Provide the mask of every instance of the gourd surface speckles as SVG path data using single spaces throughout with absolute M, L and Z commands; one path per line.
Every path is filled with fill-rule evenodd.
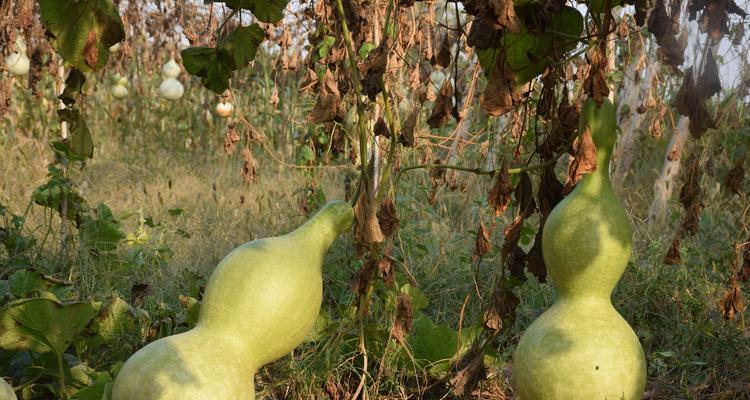
M 131 356 L 120 371 L 113 386 L 112 400 L 254 400 L 254 373 L 258 368 L 287 354 L 303 341 L 315 323 L 322 299 L 322 264 L 324 255 L 335 238 L 351 226 L 354 216 L 351 206 L 343 202 L 331 202 L 300 228 L 286 235 L 252 241 L 235 249 L 222 260 L 208 282 L 196 327 L 187 332 L 158 340 L 148 345 Z
M 640 400 L 645 387 L 646 365 L 644 354 L 636 335 L 628 324 L 611 305 L 610 296 L 626 267 L 632 248 L 632 232 L 627 215 L 611 186 L 608 175 L 609 160 L 616 136 L 615 108 L 607 99 L 600 109 L 589 99 L 582 109 L 579 133 L 588 128 L 597 148 L 597 169 L 584 177 L 571 194 L 555 207 L 545 223 L 542 238 L 543 255 L 552 281 L 557 289 L 558 298 L 554 304 L 529 326 L 519 342 L 514 356 L 513 371 L 514 388 L 522 400 L 566 400 L 570 399 L 593 400 L 615 399 Z

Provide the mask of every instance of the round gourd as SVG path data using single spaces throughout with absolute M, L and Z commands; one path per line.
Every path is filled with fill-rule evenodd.
M 0 378 L 0 400 L 17 400 L 17 397 L 11 387 L 5 380 Z
M 183 95 L 184 91 L 184 87 L 180 82 L 173 78 L 166 78 L 161 84 L 159 88 L 160 94 L 166 99 L 174 101 L 180 99 Z
M 6 59 L 6 65 L 8 69 L 13 75 L 20 76 L 26 75 L 30 69 L 30 60 L 27 55 L 23 52 L 14 52 L 9 55 Z
M 608 174 L 610 157 L 616 138 L 616 109 L 606 98 L 600 108 L 589 98 L 582 109 L 579 125 L 579 134 L 588 129 L 596 146 L 597 169 L 584 176 L 573 191 L 553 209 L 545 223 L 542 234 L 542 251 L 551 278 L 557 290 L 557 298 L 554 304 L 528 327 L 519 342 L 514 356 L 513 371 L 513 385 L 521 400 L 617 399 L 640 400 L 644 391 L 646 375 L 646 360 L 637 336 L 611 304 L 611 294 L 625 269 L 632 250 L 632 233 L 629 219 L 611 185 Z
M 162 68 L 162 76 L 165 78 L 176 78 L 180 75 L 181 69 L 180 71 L 180 67 L 172 57 Z
M 223 118 L 228 118 L 232 113 L 234 108 L 232 103 L 222 101 L 222 102 L 216 104 L 215 110 L 217 114 L 218 115 Z
M 330 203 L 297 230 L 282 236 L 251 241 L 235 249 L 224 258 L 213 273 L 207 285 L 197 324 L 191 331 L 155 341 L 135 353 L 123 366 L 116 378 L 112 394 L 112 400 L 254 400 L 254 374 L 257 369 L 287 354 L 302 342 L 315 323 L 322 300 L 322 262 L 327 249 L 339 234 L 349 229 L 354 219 L 353 209 L 346 202 L 336 201 Z
M 113 97 L 117 99 L 122 99 L 128 96 L 128 90 L 126 86 L 119 83 L 116 84 L 111 86 L 110 90 Z
M 119 51 L 121 46 L 120 42 L 117 43 L 109 47 L 109 52 L 111 53 L 115 53 Z

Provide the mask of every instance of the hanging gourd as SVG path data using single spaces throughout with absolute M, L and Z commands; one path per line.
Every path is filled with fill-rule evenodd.
M 355 217 L 351 206 L 344 202 L 336 201 L 330 203 L 297 230 L 282 236 L 252 241 L 235 249 L 221 261 L 208 282 L 196 326 L 190 331 L 158 340 L 139 350 L 125 363 L 116 378 L 112 393 L 112 400 L 203 400 L 207 399 L 254 400 L 254 373 L 260 367 L 286 355 L 302 342 L 315 323 L 322 300 L 322 263 L 328 248 L 338 235 L 349 229 Z
M 17 400 L 17 397 L 11 387 L 4 379 L 0 378 L 0 400 Z
M 611 294 L 626 268 L 632 249 L 632 232 L 628 216 L 612 188 L 608 174 L 610 157 L 616 138 L 616 109 L 606 98 L 600 108 L 589 98 L 582 108 L 579 124 L 579 136 L 588 130 L 596 147 L 596 170 L 582 178 L 573 191 L 552 210 L 543 228 L 542 251 L 550 275 L 557 291 L 556 302 L 529 326 L 518 343 L 513 362 L 513 385 L 521 400 L 568 400 L 572 399 L 599 400 L 609 399 L 640 400 L 644 391 L 646 375 L 646 360 L 637 335 L 611 304 Z
M 109 52 L 111 53 L 115 53 L 119 51 L 121 47 L 121 43 L 119 42 L 109 47 Z
M 16 42 L 17 51 L 10 54 L 6 59 L 6 67 L 13 75 L 20 76 L 26 75 L 30 69 L 30 60 L 26 54 L 27 48 L 20 35 L 18 36 Z
M 163 98 L 173 101 L 180 99 L 184 93 L 184 88 L 182 84 L 174 78 L 167 78 L 162 81 L 159 88 L 159 92 Z
M 179 66 L 172 57 L 162 68 L 162 74 L 163 78 L 177 78 L 180 74 L 181 70 Z
M 110 91 L 113 97 L 117 99 L 122 99 L 128 96 L 128 81 L 126 77 L 121 77 L 116 75 L 116 80 L 115 84 L 111 86 Z
M 234 108 L 232 103 L 228 101 L 222 100 L 221 102 L 216 104 L 215 110 L 217 114 L 218 115 L 223 118 L 228 118 L 232 113 Z

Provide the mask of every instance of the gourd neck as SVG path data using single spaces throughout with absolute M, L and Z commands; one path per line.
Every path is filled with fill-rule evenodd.
M 581 185 L 585 191 L 597 192 L 604 189 L 611 188 L 609 176 L 609 171 L 610 159 L 617 136 L 616 125 L 616 110 L 614 106 L 608 99 L 604 99 L 601 106 L 597 105 L 592 98 L 588 98 L 584 104 L 581 111 L 581 117 L 579 121 L 579 135 L 583 135 L 587 131 L 588 131 L 596 147 L 596 159 L 597 165 L 595 170 L 591 173 L 586 175 L 582 178 Z
M 322 254 L 326 252 L 328 248 L 338 236 L 350 228 L 354 220 L 354 213 L 352 207 L 347 203 L 339 200 L 330 202 L 305 223 L 301 226 L 287 235 L 287 237 L 293 237 L 295 241 L 299 241 L 319 248 Z

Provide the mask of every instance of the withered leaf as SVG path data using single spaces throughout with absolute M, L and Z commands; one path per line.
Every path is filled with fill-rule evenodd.
M 243 167 L 241 173 L 243 179 L 245 183 L 249 183 L 254 182 L 257 178 L 257 173 L 256 169 L 257 167 L 257 163 L 252 154 L 249 148 L 245 147 L 242 151 L 242 157 L 244 161 Z
M 504 114 L 513 109 L 514 105 L 522 100 L 523 97 L 521 89 L 515 87 L 515 75 L 506 63 L 505 51 L 498 49 L 493 69 L 489 73 L 487 84 L 481 98 L 481 103 L 486 112 L 493 116 L 499 116 Z
M 98 43 L 96 33 L 93 29 L 88 34 L 84 47 L 83 51 L 84 59 L 86 65 L 95 70 L 97 65 L 99 56 L 98 49 Z
M 585 90 L 594 100 L 597 104 L 601 105 L 603 101 L 608 95 L 610 90 L 606 79 L 606 75 L 608 64 L 606 53 L 606 45 L 598 45 L 585 55 L 589 65 L 588 73 L 585 78 L 584 83 Z
M 737 272 L 738 279 L 743 282 L 747 282 L 750 278 L 750 237 L 749 237 L 745 244 L 745 250 L 743 253 L 742 265 L 740 267 Z
M 415 132 L 419 108 L 412 109 L 412 111 L 404 122 L 398 139 L 399 143 L 400 143 L 406 147 L 414 147 L 416 143 L 415 138 Z
M 344 113 L 341 106 L 342 100 L 336 81 L 330 69 L 326 69 L 323 80 L 320 84 L 320 94 L 315 105 L 308 115 L 307 120 L 312 123 L 319 123 L 335 121 L 341 121 Z
M 395 275 L 393 269 L 393 264 L 388 254 L 385 254 L 377 263 L 378 271 L 381 277 L 384 281 L 388 287 L 394 287 L 395 283 Z
M 692 203 L 696 201 L 701 192 L 700 184 L 701 174 L 699 161 L 698 157 L 693 154 L 691 154 L 687 160 L 684 172 L 683 184 L 680 191 L 679 198 L 683 208 L 688 209 L 690 208 Z
M 596 155 L 596 146 L 591 136 L 590 127 L 586 126 L 583 132 L 577 138 L 574 144 L 575 155 L 568 168 L 568 174 L 563 193 L 570 193 L 583 176 L 596 170 L 597 166 Z
M 746 308 L 742 292 L 736 277 L 731 277 L 728 287 L 723 296 L 719 304 L 720 309 L 725 320 L 732 320 L 736 314 L 742 314 Z
M 505 278 L 499 281 L 495 288 L 487 310 L 484 315 L 484 326 L 492 332 L 497 333 L 508 327 L 512 326 L 515 316 L 516 308 L 521 301 L 510 288 L 509 282 Z
M 467 39 L 467 45 L 476 48 L 483 49 L 487 49 L 497 45 L 502 37 L 502 29 L 489 13 L 483 13 L 473 20 Z
M 540 227 L 535 237 L 534 243 L 526 256 L 526 263 L 528 271 L 537 278 L 538 282 L 542 283 L 546 282 L 547 271 L 546 264 L 543 257 L 541 242 L 542 242 L 542 234 L 544 221 L 540 221 Z
M 383 75 L 386 71 L 390 46 L 388 40 L 383 40 L 376 50 L 371 51 L 361 68 L 363 77 L 361 81 L 363 91 L 371 101 L 375 101 L 377 96 L 383 89 Z
M 532 183 L 528 172 L 523 172 L 520 177 L 520 180 L 514 191 L 514 196 L 522 214 L 526 219 L 536 211 L 536 204 L 533 193 Z
M 475 248 L 473 256 L 474 260 L 481 258 L 491 250 L 491 244 L 489 232 L 485 226 L 481 221 L 478 229 L 475 242 Z
M 325 388 L 326 393 L 330 400 L 340 400 L 341 398 L 338 387 L 334 378 L 333 375 L 329 375 L 326 381 Z
M 508 260 L 512 252 L 519 241 L 524 222 L 523 216 L 519 215 L 514 219 L 512 223 L 506 226 L 503 231 L 504 239 L 503 244 L 501 248 L 501 255 L 503 260 Z
M 396 339 L 403 342 L 412 328 L 413 322 L 413 308 L 411 299 L 407 293 L 400 292 L 398 296 L 395 321 L 391 333 Z
M 451 36 L 449 32 L 446 32 L 441 43 L 438 51 L 435 58 L 435 63 L 443 68 L 448 68 L 450 64 L 451 60 L 451 49 L 452 45 L 451 40 Z
M 376 197 L 370 194 L 369 184 L 364 184 L 354 207 L 355 216 L 354 235 L 358 245 L 363 248 L 369 248 L 372 244 L 381 243 L 384 239 L 377 216 L 378 207 L 376 203 Z
M 508 257 L 505 261 L 507 267 L 511 277 L 512 277 L 520 281 L 525 281 L 526 279 L 524 272 L 526 265 L 527 255 L 520 246 L 516 243 L 515 243 L 507 247 L 509 248 Z
M 241 137 L 239 133 L 234 125 L 229 125 L 227 131 L 224 142 L 224 150 L 226 154 L 233 154 L 235 150 L 235 146 L 239 141 Z
M 507 171 L 507 167 L 504 163 L 498 172 L 496 172 L 496 180 L 488 195 L 488 202 L 494 209 L 496 217 L 503 214 L 511 202 L 511 195 L 514 191 Z
M 453 395 L 457 396 L 462 398 L 472 392 L 480 380 L 486 379 L 486 368 L 484 364 L 484 349 L 480 349 L 474 346 L 459 360 L 456 366 L 457 373 L 450 379 Z
M 554 167 L 551 166 L 543 170 L 538 189 L 539 208 L 543 218 L 546 218 L 552 210 L 563 198 L 563 186 L 557 179 L 554 171 Z
M 391 133 L 387 125 L 382 117 L 380 117 L 376 122 L 373 129 L 375 137 L 376 136 L 382 136 L 387 138 L 391 138 Z
M 681 231 L 677 231 L 663 261 L 667 265 L 673 265 L 682 263 L 680 252 L 680 247 L 683 235 Z
M 745 173 L 743 163 L 744 165 L 745 156 L 742 156 L 736 161 L 734 166 L 726 174 L 724 178 L 724 184 L 731 192 L 735 194 L 740 195 L 740 188 L 742 182 L 744 178 Z
M 386 238 L 389 238 L 395 234 L 398 230 L 400 222 L 399 218 L 398 218 L 394 200 L 390 197 L 385 197 L 379 207 L 377 214 L 377 216 L 381 231 Z
M 427 121 L 428 126 L 433 129 L 440 127 L 447 123 L 451 116 L 453 107 L 453 87 L 451 83 L 451 80 L 446 78 L 443 83 L 443 85 L 434 104 L 432 112 Z

